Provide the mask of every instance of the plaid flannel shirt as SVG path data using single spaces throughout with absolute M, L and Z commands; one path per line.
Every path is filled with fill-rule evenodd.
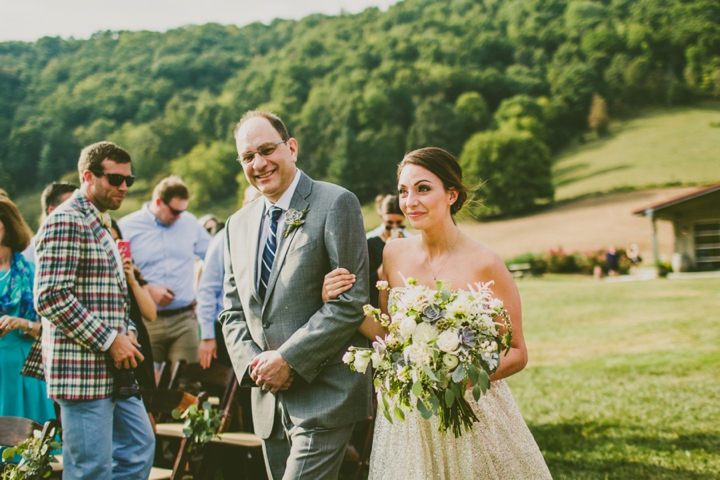
M 111 234 L 102 226 L 95 209 L 79 189 L 70 200 L 58 207 L 42 226 L 37 236 L 36 247 L 38 269 L 35 279 L 35 306 L 42 319 L 42 341 L 36 343 L 29 355 L 23 371 L 28 375 L 36 374 L 43 368 L 50 398 L 76 400 L 89 400 L 110 397 L 113 392 L 113 378 L 107 364 L 108 353 L 101 350 L 114 330 L 125 335 L 130 325 L 129 314 L 130 305 L 127 287 L 113 251 Z M 42 343 L 42 354 L 37 350 Z M 38 364 L 42 356 L 42 366 Z

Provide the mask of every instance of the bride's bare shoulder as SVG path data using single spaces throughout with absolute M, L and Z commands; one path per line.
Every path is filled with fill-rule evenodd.
M 493 274 L 506 271 L 507 269 L 503 260 L 492 248 L 476 240 L 466 237 L 468 240 L 463 257 L 471 261 L 474 270 L 480 273 Z
M 420 234 L 412 237 L 395 239 L 387 242 L 384 248 L 383 253 L 384 259 L 401 258 L 405 255 L 411 254 L 416 249 L 421 248 L 421 239 Z

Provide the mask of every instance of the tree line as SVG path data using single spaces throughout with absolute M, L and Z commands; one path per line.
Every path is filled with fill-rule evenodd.
M 135 173 L 150 187 L 154 179 L 174 172 L 183 176 L 193 189 L 196 209 L 235 196 L 240 186 L 232 130 L 239 117 L 250 108 L 270 109 L 281 116 L 300 143 L 300 165 L 310 176 L 344 185 L 366 202 L 380 191 L 393 191 L 396 165 L 407 150 L 430 145 L 443 147 L 459 157 L 471 183 L 482 184 L 479 194 L 486 206 L 474 215 L 523 212 L 552 199 L 551 154 L 591 127 L 601 132 L 610 116 L 622 116 L 649 105 L 675 105 L 720 95 L 720 4 L 715 0 L 406 0 L 382 12 L 374 7 L 353 15 L 311 15 L 298 21 L 278 20 L 239 27 L 214 24 L 185 27 L 164 32 L 98 32 L 87 40 L 44 38 L 32 43 L 0 42 L 0 186 L 16 194 L 33 190 L 74 170 L 81 146 L 103 139 L 113 140 L 132 152 Z

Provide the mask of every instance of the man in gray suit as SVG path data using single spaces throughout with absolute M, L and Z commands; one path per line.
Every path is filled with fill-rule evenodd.
M 342 361 L 342 356 L 349 346 L 367 346 L 367 340 L 356 331 L 364 318 L 361 307 L 368 302 L 368 255 L 359 202 L 353 194 L 339 186 L 315 181 L 296 168 L 298 144 L 278 117 L 268 112 L 252 111 L 245 114 L 236 127 L 235 135 L 239 158 L 247 178 L 263 195 L 228 219 L 225 264 L 225 309 L 219 316 L 231 360 L 242 385 L 252 386 L 252 403 L 255 432 L 263 439 L 263 450 L 269 475 L 274 479 L 333 479 L 337 477 L 354 423 L 371 415 L 372 378 L 351 371 Z M 321 291 L 325 273 L 342 266 L 357 275 L 352 288 L 335 299 L 322 303 Z

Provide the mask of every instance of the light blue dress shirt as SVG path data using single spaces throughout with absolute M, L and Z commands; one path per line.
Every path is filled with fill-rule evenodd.
M 194 279 L 194 263 L 196 258 L 204 259 L 211 237 L 191 213 L 185 212 L 170 226 L 163 225 L 149 209 L 149 203 L 145 203 L 142 209 L 124 217 L 118 222 L 123 238 L 130 241 L 132 258 L 142 273 L 145 280 L 150 284 L 170 287 L 176 293 L 173 301 L 166 307 L 157 306 L 159 311 L 179 309 L 187 306 L 195 300 Z
M 215 334 L 214 324 L 217 320 L 220 312 L 224 309 L 223 301 L 224 285 L 224 255 L 226 244 L 226 237 L 223 229 L 216 233 L 211 242 L 206 255 L 202 273 L 198 287 L 196 313 L 201 330 L 201 339 L 215 339 Z

